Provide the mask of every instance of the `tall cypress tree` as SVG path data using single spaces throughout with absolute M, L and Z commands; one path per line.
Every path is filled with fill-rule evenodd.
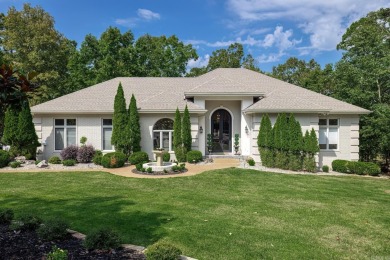
M 141 131 L 140 126 L 139 117 L 136 100 L 134 95 L 132 95 L 129 106 L 129 133 L 130 147 L 132 152 L 136 152 L 141 151 L 141 144 L 140 146 L 141 138 Z
M 114 105 L 113 124 L 113 130 L 112 132 L 111 143 L 115 146 L 115 150 L 118 151 L 128 153 L 126 150 L 128 146 L 128 136 L 129 138 L 128 131 L 128 116 L 126 106 L 126 102 L 124 96 L 123 88 L 121 83 L 119 83 L 116 96 L 115 97 Z
M 5 114 L 4 123 L 4 129 L 2 138 L 1 142 L 7 145 L 10 145 L 12 150 L 11 151 L 15 157 L 16 156 L 17 156 L 19 152 L 18 151 L 19 147 L 17 145 L 17 140 L 19 133 L 18 128 L 19 114 L 20 110 L 18 107 L 14 106 L 9 106 Z
M 272 149 L 273 149 L 272 145 L 273 141 L 272 130 L 272 125 L 269 117 L 266 113 L 262 118 L 259 131 L 257 144 L 258 142 L 258 147 L 261 158 L 262 163 L 263 165 L 268 167 L 272 167 L 273 163 L 273 155 L 272 157 L 273 152 Z
M 28 159 L 35 159 L 36 155 L 36 149 L 40 144 L 38 141 L 38 137 L 36 133 L 31 112 L 29 105 L 26 100 L 22 105 L 22 109 L 19 114 L 18 121 L 18 131 L 17 142 L 22 155 L 23 155 Z
M 174 120 L 174 124 L 173 128 L 174 132 L 173 133 L 173 141 L 174 149 L 176 149 L 176 147 L 182 146 L 183 142 L 182 141 L 182 131 L 181 127 L 182 125 L 180 112 L 178 108 L 177 107 Z
M 310 132 L 307 130 L 304 137 L 304 149 L 305 155 L 303 164 L 303 168 L 307 171 L 313 172 L 316 170 L 315 159 L 315 155 L 319 150 L 318 142 L 316 134 L 314 129 L 312 128 Z
M 291 114 L 289 120 L 289 169 L 294 170 L 301 170 L 302 166 L 301 157 L 301 152 L 303 148 L 302 141 L 303 141 L 302 136 L 302 132 L 301 127 L 299 122 L 295 119 L 293 114 Z
M 183 144 L 187 151 L 191 151 L 192 142 L 191 127 L 190 116 L 189 111 L 187 105 L 186 105 L 183 116 L 182 125 L 182 140 Z

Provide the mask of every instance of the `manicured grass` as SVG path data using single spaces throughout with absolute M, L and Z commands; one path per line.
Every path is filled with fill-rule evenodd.
M 120 177 L 101 172 L 37 173 L 0 173 L 0 208 L 11 207 L 19 214 L 24 211 L 32 211 L 44 217 L 58 216 L 67 219 L 73 229 L 86 233 L 94 228 L 106 226 L 116 229 L 123 236 L 123 242 L 146 246 L 162 239 L 173 243 L 183 250 L 184 254 L 200 259 L 337 259 L 341 258 L 354 259 L 376 258 L 383 259 L 390 257 L 390 180 L 361 177 L 331 177 L 307 175 L 286 175 L 231 168 L 208 172 L 192 177 L 160 179 L 136 179 Z

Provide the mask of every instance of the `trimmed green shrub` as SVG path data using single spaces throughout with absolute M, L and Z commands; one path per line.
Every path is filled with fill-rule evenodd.
M 146 172 L 146 170 L 143 166 L 141 169 L 141 172 Z
M 333 171 L 344 173 L 348 173 L 348 161 L 346 160 L 336 160 L 332 161 L 332 167 Z
M 92 159 L 93 163 L 97 165 L 101 165 L 101 161 L 103 156 L 102 152 L 99 150 L 95 150 L 95 154 Z
M 170 153 L 168 152 L 164 152 L 163 155 L 163 162 L 169 162 L 170 160 Z
M 61 219 L 56 218 L 54 219 L 50 219 L 44 222 L 44 225 L 42 225 L 38 228 L 37 233 L 40 238 L 46 240 L 64 239 L 68 234 L 67 231 L 68 225 L 65 221 Z
M 9 163 L 10 159 L 10 155 L 7 151 L 3 150 L 0 150 L 0 168 L 6 167 Z
M 180 259 L 180 255 L 183 254 L 181 250 L 175 246 L 169 243 L 165 242 L 158 242 L 148 247 L 145 253 L 146 259 L 149 260 L 175 260 Z
M 137 164 L 136 163 L 136 167 L 137 171 L 141 171 L 141 170 L 143 167 L 141 163 Z
M 69 160 L 63 160 L 62 162 L 63 166 L 74 166 L 76 163 L 76 161 L 72 159 L 67 159 Z
M 151 167 L 149 167 L 145 170 L 149 173 L 152 173 L 153 171 Z
M 10 167 L 15 168 L 17 168 L 21 166 L 21 162 L 17 161 L 14 161 L 10 163 Z
M 187 162 L 192 163 L 196 163 L 203 160 L 203 157 L 201 152 L 196 150 L 192 150 L 187 153 Z
M 176 160 L 179 162 L 185 162 L 187 158 L 186 159 L 187 150 L 184 146 L 180 146 L 175 148 L 175 152 Z
M 247 163 L 251 166 L 255 166 L 255 162 L 254 159 L 250 158 L 248 160 L 247 158 Z
M 57 156 L 53 156 L 49 158 L 48 162 L 52 164 L 61 164 L 61 159 Z
M 325 165 L 322 166 L 322 171 L 325 172 L 327 172 L 328 174 L 329 170 L 329 166 Z
M 101 162 L 102 166 L 106 168 L 116 168 L 123 167 L 125 163 L 126 159 L 126 155 L 124 153 L 120 152 L 111 152 L 113 153 L 108 153 L 103 156 Z
M 129 156 L 129 162 L 133 165 L 140 164 L 144 163 L 149 162 L 149 158 L 147 153 L 142 151 L 138 151 L 140 152 L 135 152 Z
M 14 213 L 12 209 L 4 209 L 0 210 L 0 224 L 10 224 L 12 221 L 14 217 Z
M 20 221 L 12 224 L 12 229 L 17 230 L 27 230 L 31 231 L 35 230 L 39 227 L 42 222 L 41 218 L 33 214 L 27 213 L 23 213 L 19 218 Z
M 77 160 L 77 156 L 79 147 L 74 145 L 71 145 L 65 148 L 61 151 L 60 155 L 63 161 L 64 160 Z
M 91 145 L 83 145 L 78 149 L 77 156 L 77 161 L 81 163 L 90 163 L 94 157 L 95 151 L 94 147 Z
M 185 171 L 186 170 L 185 165 L 185 163 L 182 163 L 178 166 L 181 168 L 178 168 L 182 171 Z
M 61 249 L 56 246 L 53 246 L 52 249 L 47 256 L 47 260 L 67 260 L 68 258 L 68 251 L 66 250 Z
M 114 231 L 110 229 L 99 229 L 97 230 L 90 232 L 92 233 L 87 234 L 84 244 L 87 249 L 99 249 L 103 250 L 114 249 L 118 248 L 120 245 L 121 240 L 117 232 Z
M 370 162 L 366 162 L 364 163 L 365 165 L 365 171 L 364 173 L 369 175 L 372 176 L 377 176 L 381 173 L 381 169 L 377 164 Z
M 80 144 L 83 146 L 85 146 L 87 141 L 87 137 L 83 136 L 80 138 Z

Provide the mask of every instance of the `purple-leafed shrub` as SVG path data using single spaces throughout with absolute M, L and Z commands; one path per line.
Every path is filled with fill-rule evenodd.
M 73 145 L 71 145 L 65 148 L 61 151 L 60 155 L 63 161 L 64 160 L 77 160 L 77 156 L 79 148 L 80 147 Z
M 85 146 L 81 146 L 78 150 L 77 157 L 77 161 L 80 163 L 87 163 L 91 162 L 95 154 L 95 150 L 93 146 L 91 145 L 87 145 Z

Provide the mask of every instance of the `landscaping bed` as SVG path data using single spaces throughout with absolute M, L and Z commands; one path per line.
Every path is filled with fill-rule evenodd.
M 68 251 L 68 259 L 145 259 L 145 256 L 140 252 L 133 250 L 121 248 L 118 250 L 87 250 L 83 245 L 83 240 L 75 238 L 70 233 L 67 238 L 63 240 L 49 241 L 41 241 L 35 231 L 11 231 L 8 225 L 0 225 L 0 259 L 46 259 L 47 254 L 52 250 L 53 246 L 57 246 L 57 247 Z

